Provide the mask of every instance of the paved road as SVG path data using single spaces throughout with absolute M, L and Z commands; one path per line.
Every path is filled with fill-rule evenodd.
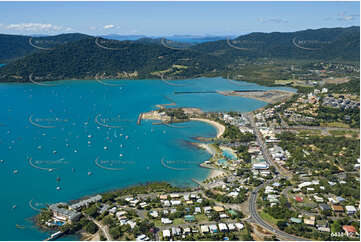
M 309 241 L 306 239 L 300 238 L 277 229 L 272 226 L 262 219 L 259 215 L 257 209 L 257 203 L 256 205 L 257 199 L 258 191 L 265 186 L 273 182 L 277 177 L 276 175 L 273 179 L 266 182 L 262 184 L 253 190 L 250 196 L 249 203 L 249 210 L 251 219 L 262 227 L 274 233 L 278 236 L 286 240 L 303 241 Z M 283 172 L 281 170 L 278 166 L 273 164 L 273 160 L 272 159 L 257 127 L 255 124 L 254 117 L 251 112 L 248 116 L 251 125 L 255 131 L 256 137 L 257 137 L 257 141 L 261 148 L 263 154 L 266 161 L 270 166 L 273 165 L 277 170 L 279 174 L 278 177 L 282 177 Z
M 249 113 L 247 116 L 254 131 L 256 136 L 257 142 L 261 148 L 261 150 L 267 163 L 271 166 L 273 165 L 275 167 L 279 174 L 280 174 L 283 176 L 288 176 L 288 174 L 282 169 L 277 165 L 273 163 L 273 160 L 264 141 L 263 142 L 262 136 L 257 126 L 256 126 L 254 118 L 253 113 Z
M 265 183 L 256 188 L 251 194 L 250 200 L 249 203 L 249 209 L 251 214 L 251 218 L 258 224 L 268 230 L 274 233 L 278 236 L 284 238 L 285 240 L 304 241 L 310 241 L 307 239 L 305 239 L 297 237 L 277 229 L 273 227 L 263 220 L 258 214 L 256 202 L 257 200 L 257 194 L 260 189 L 266 184 L 273 181 L 271 180 L 267 183 Z

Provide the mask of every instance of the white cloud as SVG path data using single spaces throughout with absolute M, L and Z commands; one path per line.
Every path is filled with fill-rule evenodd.
M 116 26 L 111 24 L 110 25 L 106 25 L 105 24 L 104 29 L 111 29 L 115 27 Z
M 25 32 L 42 33 L 46 33 L 64 31 L 70 31 L 73 29 L 69 27 L 68 27 L 53 25 L 53 24 L 33 23 L 22 23 L 18 24 L 14 24 L 4 25 L 4 28 L 10 30 Z

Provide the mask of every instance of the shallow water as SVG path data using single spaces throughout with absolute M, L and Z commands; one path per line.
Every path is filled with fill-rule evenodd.
M 161 125 L 152 125 L 152 121 L 143 121 L 141 125 L 136 124 L 139 113 L 155 109 L 155 105 L 176 102 L 177 106 L 198 107 L 206 111 L 250 111 L 265 106 L 265 102 L 239 97 L 228 97 L 217 94 L 174 94 L 174 91 L 193 91 L 247 89 L 269 89 L 255 84 L 245 83 L 235 84 L 221 78 L 201 78 L 174 82 L 187 85 L 181 87 L 168 85 L 160 80 L 120 80 L 112 82 L 121 86 L 107 86 L 94 81 L 67 81 L 57 82 L 59 86 L 40 86 L 32 83 L 24 84 L 0 84 L 0 100 L 2 104 L 2 111 L 0 115 L 0 161 L 0 178 L 3 186 L 0 204 L 2 215 L 0 240 L 44 240 L 48 234 L 38 230 L 29 219 L 37 213 L 36 209 L 43 207 L 48 203 L 77 199 L 83 196 L 150 181 L 166 181 L 179 186 L 193 186 L 192 178 L 202 179 L 207 176 L 209 170 L 199 167 L 199 163 L 210 158 L 209 154 L 190 145 L 188 141 L 194 142 L 191 137 L 212 137 L 216 135 L 216 129 L 203 122 L 190 122 L 178 125 L 187 128 L 174 128 Z M 17 229 L 15 224 L 24 225 L 26 229 Z M 171 167 L 184 168 L 186 170 L 175 170 Z M 70 240 L 75 237 L 64 237 Z M 166 167 L 161 163 L 162 158 Z

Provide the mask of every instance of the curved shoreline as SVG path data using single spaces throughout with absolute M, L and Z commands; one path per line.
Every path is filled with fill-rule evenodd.
M 205 122 L 211 125 L 216 128 L 217 132 L 216 138 L 219 138 L 224 134 L 225 130 L 225 126 L 215 121 L 207 119 L 199 118 L 190 118 L 190 120 L 194 121 L 198 121 Z

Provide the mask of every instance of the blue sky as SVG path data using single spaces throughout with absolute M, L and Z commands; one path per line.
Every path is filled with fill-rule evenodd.
M 0 2 L 0 33 L 19 34 L 55 34 L 67 32 L 79 32 L 96 35 L 101 34 L 120 34 L 124 35 L 139 34 L 151 36 L 164 36 L 177 34 L 206 35 L 237 35 L 252 32 L 269 32 L 278 31 L 283 32 L 294 31 L 312 28 L 333 27 L 359 26 L 360 20 L 359 14 L 360 10 L 360 2 Z

